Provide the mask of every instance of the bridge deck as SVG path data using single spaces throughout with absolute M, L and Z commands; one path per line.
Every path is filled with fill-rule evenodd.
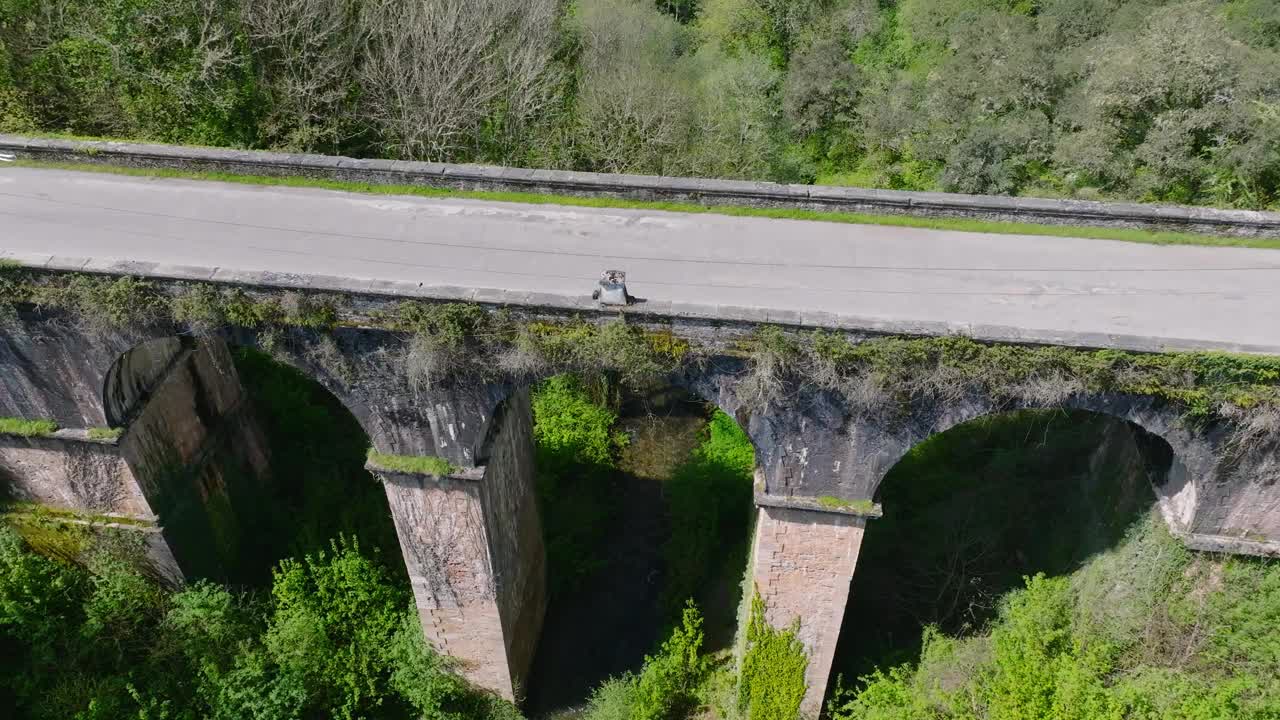
M 625 269 L 631 294 L 650 300 L 832 313 L 893 323 L 941 323 L 956 328 L 1003 326 L 1030 339 L 1070 341 L 1073 336 L 1115 335 L 1148 340 L 1172 348 L 1218 348 L 1280 353 L 1280 251 L 1250 249 L 1144 245 L 1100 240 L 972 233 L 715 215 L 367 195 L 320 190 L 120 176 L 25 167 L 0 168 L 0 255 L 53 255 L 336 276 L 364 279 L 587 296 L 603 269 Z

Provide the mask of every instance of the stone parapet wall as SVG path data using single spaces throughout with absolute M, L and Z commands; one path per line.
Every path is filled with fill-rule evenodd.
M 295 176 L 376 183 L 389 183 L 469 190 L 519 191 L 552 194 L 772 208 L 805 209 L 1020 222 L 1201 232 L 1246 237 L 1280 237 L 1280 213 L 1184 206 L 883 190 L 746 181 L 630 175 L 423 162 L 354 159 L 343 157 L 117 142 L 33 138 L 0 134 L 0 149 L 25 159 L 117 165 L 127 167 L 217 171 L 250 175 Z

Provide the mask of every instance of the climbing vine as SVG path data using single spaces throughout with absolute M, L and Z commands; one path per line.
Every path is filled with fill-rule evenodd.
M 808 661 L 803 645 L 796 636 L 799 620 L 783 631 L 773 627 L 767 622 L 764 602 L 757 592 L 752 599 L 749 621 L 746 630 L 746 648 L 741 664 L 738 701 L 739 711 L 746 720 L 795 720 L 806 690 L 805 673 Z

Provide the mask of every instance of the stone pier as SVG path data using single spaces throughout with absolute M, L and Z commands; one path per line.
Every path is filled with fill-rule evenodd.
M 457 660 L 464 675 L 477 686 L 492 690 L 508 700 L 519 700 L 531 665 L 546 606 L 545 556 L 534 488 L 532 422 L 527 388 L 516 392 L 496 410 L 488 424 L 488 436 L 474 455 L 480 464 L 457 468 L 443 476 L 391 471 L 371 461 L 369 468 L 383 478 L 424 633 L 437 650 Z M 466 407 L 453 406 L 443 415 L 454 420 L 469 415 Z M 473 455 L 465 445 L 453 444 L 455 458 Z
M 11 364 L 0 390 L 0 414 L 37 413 L 69 427 L 44 437 L 0 436 L 0 478 L 18 513 L 99 533 L 105 528 L 143 535 L 149 572 L 173 584 L 195 578 L 240 581 L 262 570 L 254 535 L 259 520 L 271 512 L 267 497 L 269 470 L 264 440 L 224 342 L 218 338 L 165 337 L 136 343 L 128 337 L 98 333 L 83 334 L 66 327 L 39 336 L 19 335 L 8 342 L 5 351 L 22 355 L 29 363 Z M 44 357 L 53 360 L 54 378 L 37 378 L 30 372 Z M 116 431 L 91 436 L 87 425 Z M 32 514 L 38 506 L 53 512 Z
M 797 638 L 803 643 L 809 658 L 806 673 L 807 690 L 800 709 L 804 716 L 816 718 L 821 710 L 866 522 L 863 517 L 820 510 L 761 506 L 757 515 L 756 532 L 751 562 L 755 589 L 764 601 L 767 621 L 774 627 L 785 628 L 798 623 Z

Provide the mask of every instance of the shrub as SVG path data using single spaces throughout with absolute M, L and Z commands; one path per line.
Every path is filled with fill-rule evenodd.
M 673 720 L 688 716 L 696 703 L 699 690 L 708 678 L 711 668 L 709 660 L 702 655 L 703 631 L 701 614 L 691 600 L 684 608 L 680 622 L 654 655 L 646 656 L 643 667 L 638 674 L 627 674 L 607 680 L 594 691 L 585 714 L 586 720 Z
M 600 468 L 611 468 L 615 466 L 618 452 L 626 444 L 626 436 L 613 429 L 618 417 L 615 412 L 592 401 L 583 388 L 581 381 L 572 375 L 560 375 L 543 382 L 532 395 L 532 405 L 535 421 L 534 434 L 540 466 L 554 473 L 571 465 L 582 465 Z
M 799 620 L 787 630 L 779 630 L 768 624 L 764 602 L 757 593 L 753 598 L 746 633 L 746 648 L 742 659 L 739 683 L 738 710 L 749 720 L 792 720 L 796 718 L 807 688 L 805 677 L 808 660 L 804 647 L 796 636 Z

